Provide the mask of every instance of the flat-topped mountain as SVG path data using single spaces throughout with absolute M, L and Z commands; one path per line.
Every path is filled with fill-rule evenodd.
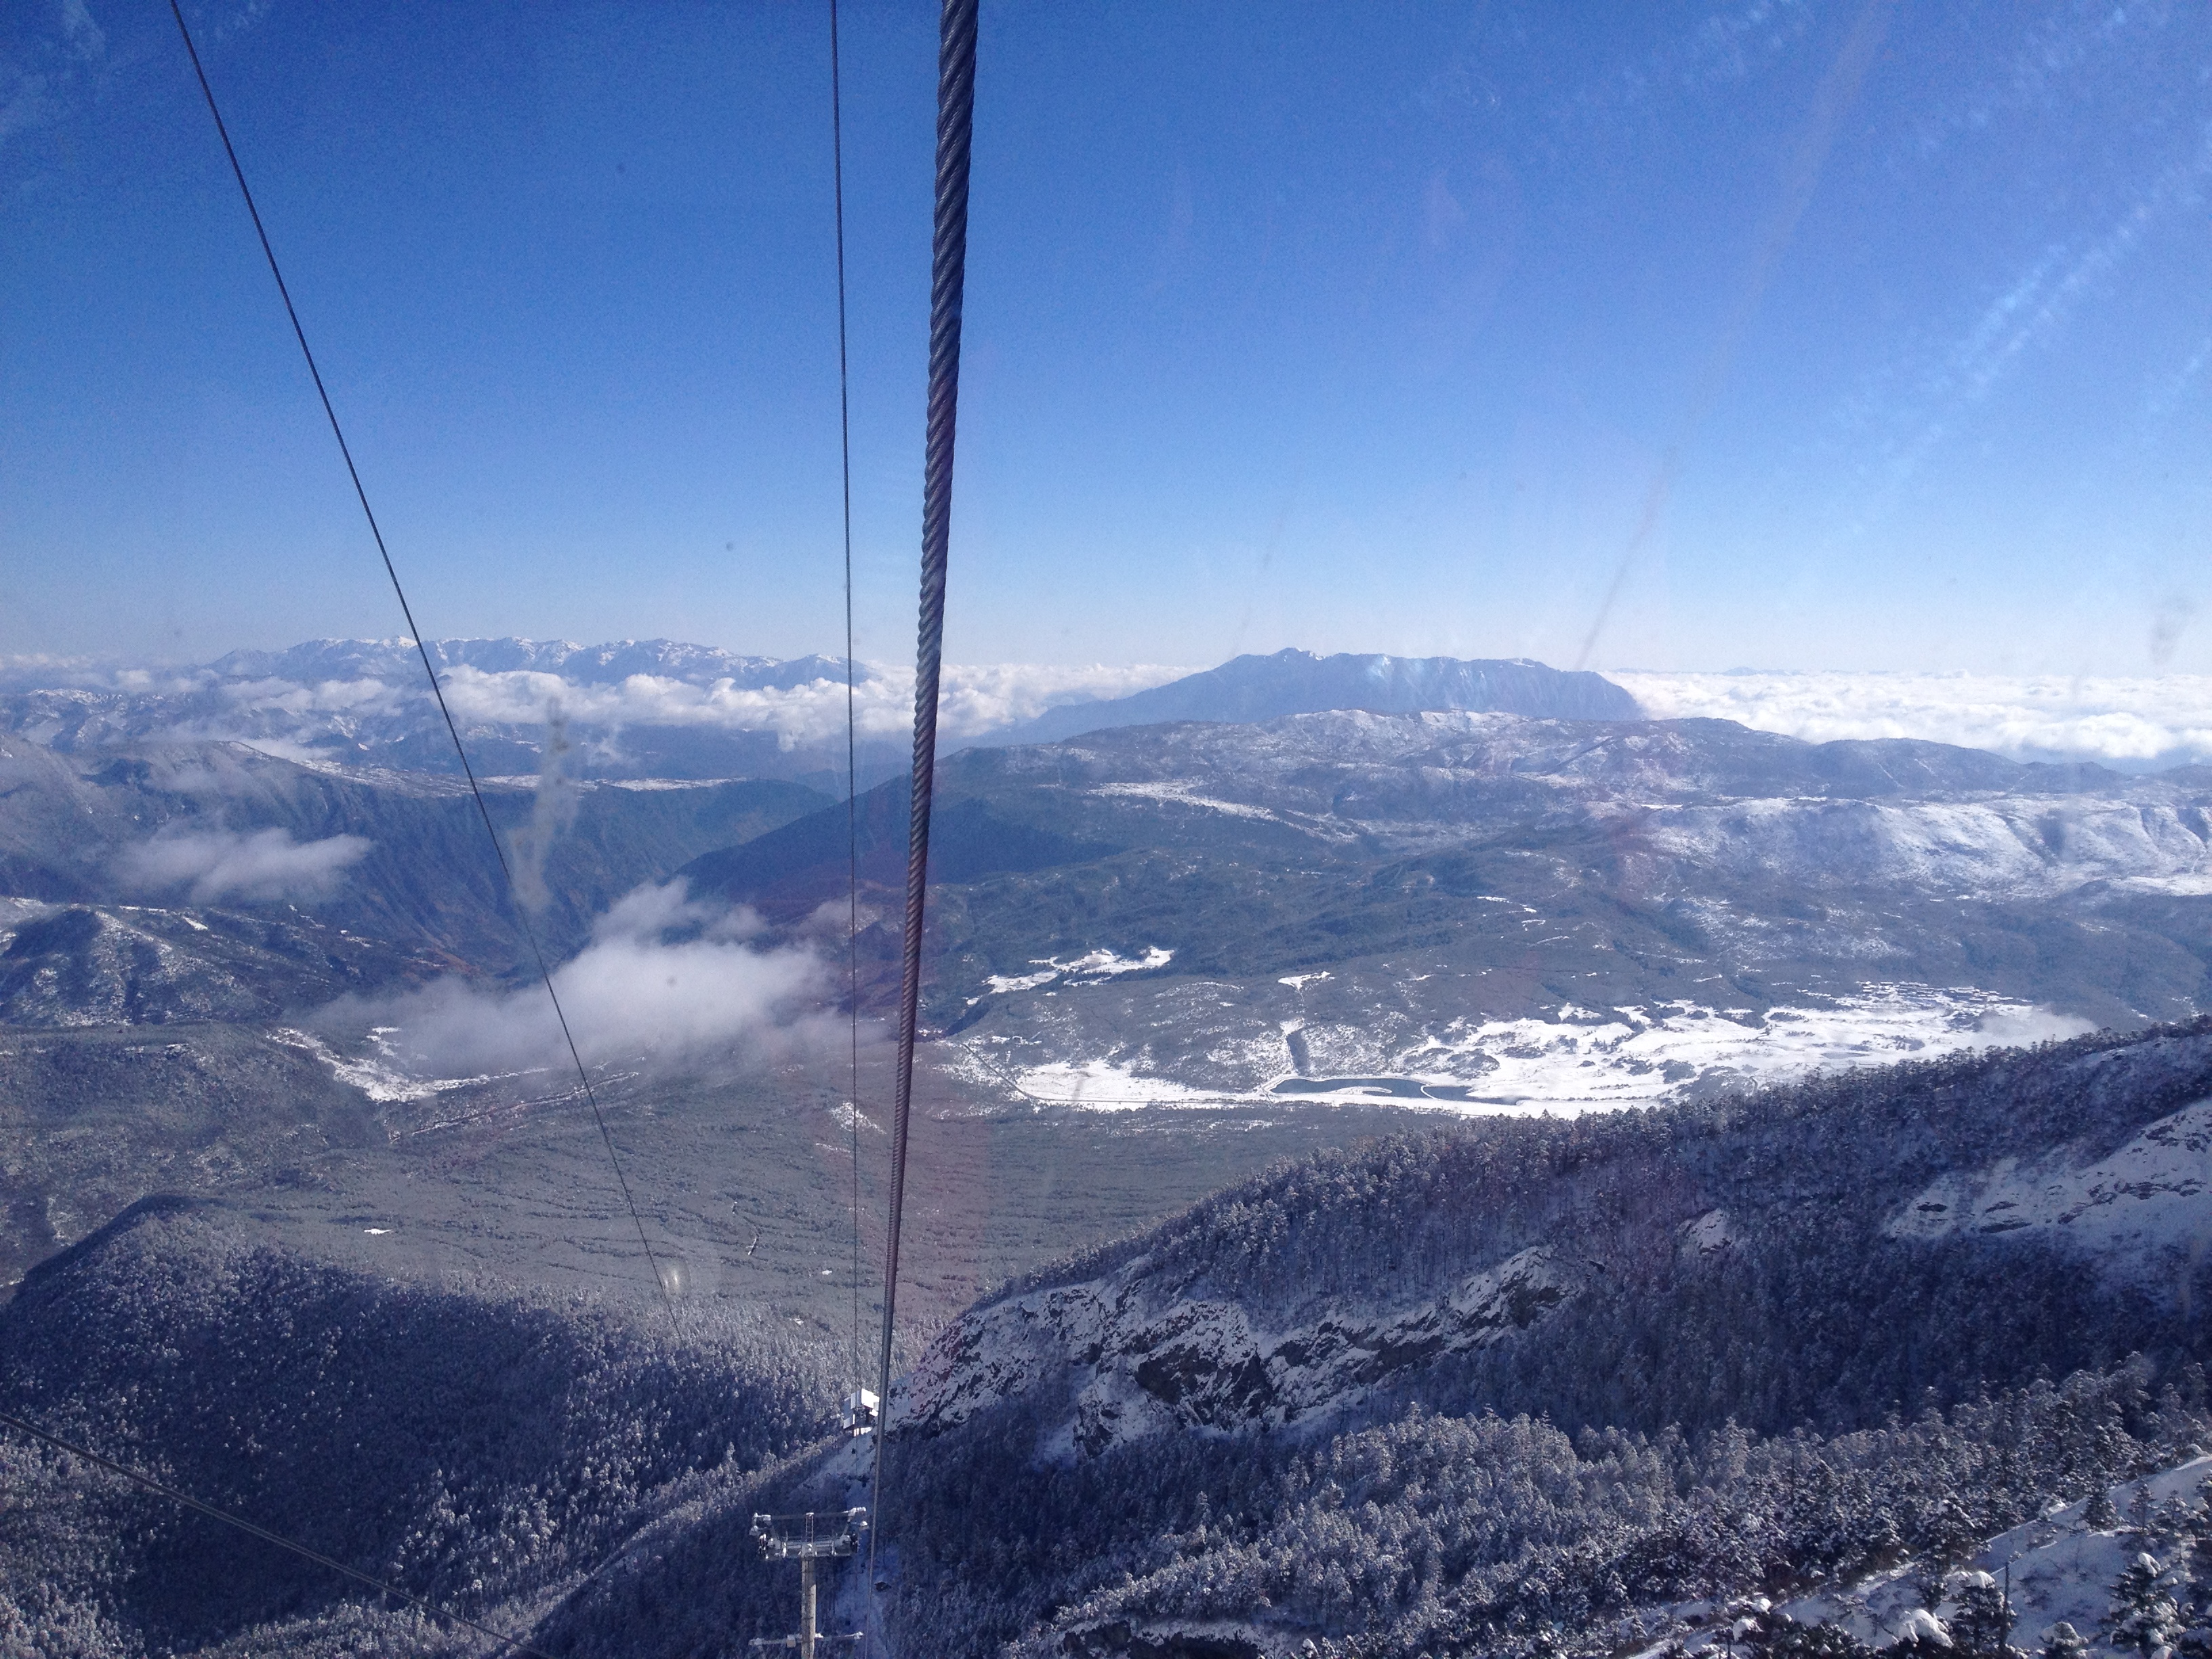
M 1293 648 L 1268 655 L 1243 655 L 1218 667 L 1121 698 L 1064 706 L 985 739 L 994 744 L 1045 743 L 1107 728 L 1176 721 L 1261 722 L 1293 714 L 1338 710 L 1392 714 L 1467 710 L 1557 719 L 1632 720 L 1642 712 L 1629 693 L 1593 672 L 1561 672 L 1529 659 L 1483 660 L 1341 653 L 1323 657 Z

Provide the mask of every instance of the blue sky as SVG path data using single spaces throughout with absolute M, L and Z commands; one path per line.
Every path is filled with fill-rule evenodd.
M 1207 661 L 1278 647 L 1534 657 L 1600 666 L 2212 672 L 2212 21 L 2182 4 L 1081 5 L 984 1 L 949 654 L 959 661 Z M 681 637 L 778 655 L 838 649 L 841 636 L 826 9 L 816 4 L 375 6 L 272 3 L 186 8 L 421 620 L 434 634 Z M 316 635 L 397 633 L 398 622 L 163 4 L 25 0 L 0 21 L 0 650 L 192 659 Z M 927 6 L 852 0 L 843 11 L 860 654 L 908 655 L 917 533 L 935 17 Z

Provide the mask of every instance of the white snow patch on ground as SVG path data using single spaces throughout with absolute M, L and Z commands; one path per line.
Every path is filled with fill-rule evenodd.
M 1221 1098 L 1165 1079 L 1139 1073 L 1130 1066 L 1103 1059 L 1073 1062 L 1058 1062 L 1027 1069 L 1015 1075 L 1014 1085 L 1024 1095 L 1045 1103 L 1082 1106 L 1097 1109 L 1126 1109 L 1153 1105 L 1194 1104 Z
M 954 1042 L 940 1051 L 955 1072 L 1047 1103 L 1118 1109 L 1152 1104 L 1366 1103 L 1386 1100 L 1419 1109 L 1474 1115 L 1559 1115 L 1654 1105 L 1698 1084 L 1765 1085 L 1806 1074 L 2080 1035 L 2090 1023 L 1980 991 L 1872 982 L 1822 1005 L 1721 1011 L 1688 1002 L 1598 1011 L 1565 1004 L 1553 1015 L 1509 1020 L 1454 1020 L 1441 1029 L 1398 1030 L 1401 1021 L 1302 1027 L 1318 1060 L 1307 1078 L 1278 1073 L 1256 1088 L 1225 1091 L 1184 1083 L 1145 1050 L 1127 1048 L 1003 1064 L 983 1049 L 1002 1037 Z M 1263 1042 L 1281 1056 L 1279 1028 L 1271 1022 Z
M 1962 1232 L 1989 1233 L 2036 1231 L 2067 1239 L 2109 1260 L 2128 1260 L 2172 1244 L 2195 1244 L 2212 1232 L 2212 1101 L 2200 1101 L 2155 1122 L 2111 1155 L 2081 1167 L 2048 1164 L 2027 1169 L 2008 1158 L 1983 1171 L 1943 1176 L 1910 1200 L 1884 1230 L 1893 1237 L 1932 1239 Z
M 2180 897 L 2212 896 L 2212 872 L 2197 872 L 2165 877 L 2136 877 L 2123 878 L 2113 884 L 2132 890 Z
M 1555 1018 L 1485 1022 L 1440 1034 L 1430 1082 L 1447 1082 L 1474 1073 L 1476 1094 L 1489 1109 L 1565 1111 L 1650 1103 L 1693 1079 L 1725 1078 L 1753 1085 L 1781 1080 L 1820 1069 L 1838 1069 L 2081 1034 L 2090 1024 L 1979 992 L 1909 985 L 1869 984 L 1826 1006 L 1776 1007 L 1763 1015 L 1683 1004 L 1621 1009 L 1600 1024 L 1580 1009 Z
M 2122 1569 L 2144 1546 L 2124 1531 L 2091 1532 L 2084 1523 L 2086 1499 L 1995 1538 L 1971 1564 L 1976 1570 L 2002 1576 L 2009 1565 L 2011 1596 L 2016 1618 L 2011 1640 L 2017 1646 L 2039 1647 L 2051 1625 L 2065 1620 L 2093 1640 L 2111 1604 L 2111 1590 Z M 1801 1624 L 1834 1622 L 1869 1645 L 1888 1647 L 1901 1638 L 1921 1607 L 1913 1570 L 1906 1565 L 1845 1587 L 1784 1604 L 1784 1612 Z M 2189 1503 L 2212 1471 L 2212 1457 L 2199 1457 L 2143 1479 L 2154 1509 L 2172 1498 Z M 2117 1509 L 2129 1510 L 2136 1482 L 2123 1481 L 2111 1488 Z M 1940 1620 L 1949 1609 L 1947 1604 L 1932 1610 Z
M 422 1099 L 453 1090 L 489 1080 L 489 1076 L 422 1079 L 413 1077 L 374 1054 L 349 1060 L 309 1033 L 291 1028 L 274 1028 L 267 1033 L 271 1042 L 303 1050 L 329 1067 L 337 1080 L 359 1089 L 372 1100 L 380 1103 L 406 1103 Z M 373 1043 L 389 1035 L 381 1030 L 370 1034 Z
M 1273 811 L 1251 805 L 1225 800 L 1198 793 L 1197 784 L 1181 781 L 1109 783 L 1095 787 L 1091 793 L 1105 796 L 1133 797 L 1186 805 L 1240 817 L 1279 823 L 1290 822 Z
M 1036 973 L 1023 975 L 987 975 L 986 983 L 992 994 L 1005 994 L 1035 988 L 1049 984 L 1059 978 L 1062 970 L 1055 965 Z
M 1097 949 L 1071 959 L 1048 958 L 1032 959 L 1031 965 L 1040 970 L 1027 975 L 987 975 L 986 982 L 991 993 L 1001 994 L 1037 988 L 1064 979 L 1072 983 L 1091 982 L 1130 973 L 1154 970 L 1167 965 L 1175 955 L 1171 948 L 1148 947 L 1140 957 L 1124 957 L 1109 949 Z

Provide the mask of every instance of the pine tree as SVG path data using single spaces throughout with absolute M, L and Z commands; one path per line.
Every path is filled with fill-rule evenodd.
M 2091 1496 L 2084 1513 L 2084 1523 L 2090 1530 L 2102 1532 L 2116 1529 L 2119 1524 L 2120 1517 L 2108 1487 L 2100 1485 Z
M 2138 1480 L 2132 1492 L 2128 1513 L 2130 1529 L 2140 1539 L 2147 1538 L 2150 1531 L 2153 1511 L 2152 1503 L 2147 1485 Z
M 2041 1659 L 2087 1659 L 2089 1646 L 2087 1640 L 2070 1623 L 2062 1620 L 2054 1625 L 2047 1633 Z
M 1852 1637 L 1846 1630 L 1834 1624 L 1801 1625 L 1781 1620 L 1762 1650 L 1765 1659 L 1865 1659 L 1873 1651 Z
M 2106 1626 L 2113 1646 L 2149 1656 L 2171 1648 L 2181 1632 L 2180 1611 L 2168 1590 L 2167 1576 L 2154 1556 L 2140 1553 L 2124 1570 L 2113 1586 L 2112 1605 Z
M 2011 1651 L 2008 1644 L 2014 1614 L 1996 1580 L 1985 1573 L 1971 1574 L 1957 1595 L 1957 1612 L 1948 1623 L 1955 1650 L 1966 1659 L 2002 1659 Z

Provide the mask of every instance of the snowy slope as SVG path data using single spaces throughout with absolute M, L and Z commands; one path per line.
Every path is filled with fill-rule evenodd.
M 2086 1498 L 1992 1539 L 1967 1564 L 1966 1572 L 1984 1574 L 2008 1587 L 2016 1621 L 2010 1638 L 2017 1647 L 2040 1648 L 2052 1626 L 2063 1620 L 2107 1653 L 2115 1650 L 2098 1638 L 2112 1605 L 2113 1584 L 2130 1561 L 2149 1550 L 2170 1565 L 2175 1553 L 2164 1538 L 2136 1536 L 2125 1524 L 2099 1529 L 2087 1524 Z M 1935 1620 L 1938 1630 L 1957 1613 L 1955 1599 L 1924 1607 L 1919 1563 L 1909 1563 L 1853 1583 L 1784 1604 L 1784 1613 L 1802 1624 L 1834 1623 L 1870 1646 L 1885 1649 Z M 2110 1489 L 2115 1508 L 2125 1516 L 2140 1486 L 2153 1510 L 2172 1503 L 2186 1508 L 2202 1500 L 2212 1470 L 2212 1456 L 2201 1456 Z M 1967 1581 L 1955 1574 L 1949 1580 L 1954 1593 Z
M 2110 1155 L 2078 1165 L 2061 1152 L 2045 1161 L 2025 1164 L 2008 1158 L 1984 1169 L 1943 1176 L 1907 1201 L 1887 1227 L 1890 1237 L 1933 1241 L 1964 1234 L 2028 1234 L 2056 1239 L 2111 1261 L 2143 1266 L 2174 1249 L 2201 1253 L 2212 1235 L 2212 1101 L 2206 1100 L 2157 1121 Z

